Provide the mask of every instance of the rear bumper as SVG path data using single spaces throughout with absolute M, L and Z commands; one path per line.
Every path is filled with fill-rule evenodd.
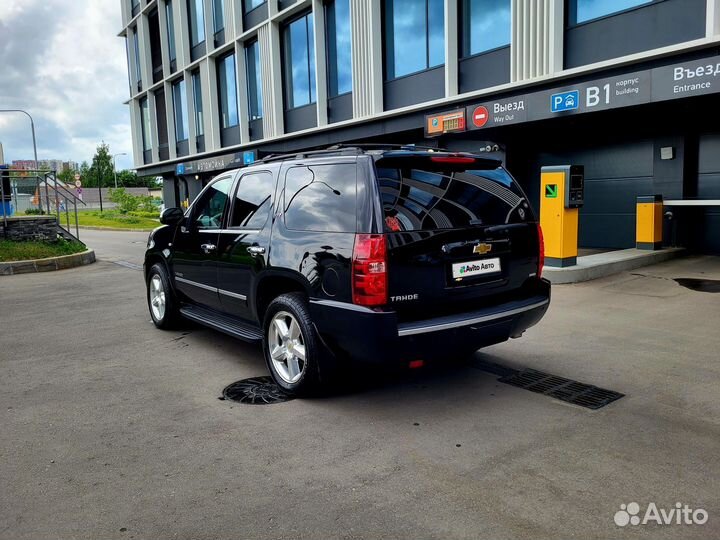
M 392 311 L 377 311 L 345 303 L 323 300 L 311 300 L 310 307 L 312 317 L 323 338 L 330 347 L 358 361 L 374 363 L 385 363 L 418 359 L 438 358 L 456 352 L 467 352 L 505 341 L 513 336 L 517 336 L 541 320 L 549 307 L 550 293 L 549 285 L 539 294 L 470 312 L 406 323 L 398 323 L 396 313 Z

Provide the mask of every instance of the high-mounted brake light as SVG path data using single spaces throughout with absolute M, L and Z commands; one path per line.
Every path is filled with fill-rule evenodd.
M 444 163 L 465 164 L 473 163 L 476 161 L 474 157 L 452 156 L 433 156 L 429 159 L 434 162 Z
M 544 266 L 545 257 L 545 253 L 544 238 L 541 226 L 538 222 L 537 227 L 539 247 L 538 266 L 538 270 L 537 274 L 538 278 L 542 277 L 542 273 Z
M 387 303 L 387 268 L 386 261 L 387 251 L 385 234 L 356 234 L 353 251 L 352 272 L 352 281 L 353 303 L 358 305 L 369 306 L 383 305 Z

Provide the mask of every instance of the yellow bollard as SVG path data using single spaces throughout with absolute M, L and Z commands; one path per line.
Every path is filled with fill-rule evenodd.
M 658 250 L 662 248 L 663 216 L 663 206 L 662 195 L 654 195 L 652 196 L 643 196 L 637 197 L 636 240 L 636 248 L 646 250 Z
M 577 264 L 578 244 L 578 220 L 579 208 L 584 204 L 584 171 L 582 166 L 569 166 L 561 166 L 543 167 L 541 171 L 540 221 L 545 241 L 545 266 L 565 267 Z

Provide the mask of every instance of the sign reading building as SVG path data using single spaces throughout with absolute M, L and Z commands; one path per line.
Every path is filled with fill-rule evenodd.
M 632 72 L 547 90 L 504 98 L 472 105 L 466 108 L 470 120 L 468 130 L 483 129 L 518 123 L 619 108 L 715 93 L 720 93 L 720 56 L 716 56 L 640 71 Z

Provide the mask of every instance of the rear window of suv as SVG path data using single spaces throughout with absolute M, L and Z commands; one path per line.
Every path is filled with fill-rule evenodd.
M 494 225 L 530 221 L 534 219 L 525 195 L 506 170 L 500 167 L 492 169 L 467 169 L 438 163 L 428 167 L 427 161 L 416 163 L 411 160 L 391 160 L 392 167 L 385 166 L 382 159 L 377 162 L 377 175 L 385 217 L 386 231 L 410 231 L 461 228 L 473 225 Z
M 285 178 L 284 203 L 285 224 L 290 230 L 332 232 L 356 232 L 356 206 L 357 200 L 356 167 L 355 163 L 340 163 L 338 164 L 328 164 L 295 166 L 287 170 Z

